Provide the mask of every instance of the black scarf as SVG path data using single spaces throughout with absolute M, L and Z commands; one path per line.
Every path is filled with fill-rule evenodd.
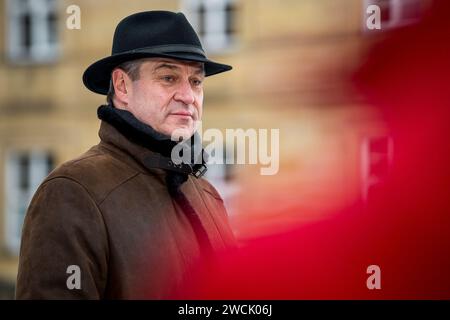
M 171 164 L 170 158 L 172 150 L 178 142 L 172 140 L 167 136 L 156 131 L 150 126 L 139 121 L 133 114 L 128 111 L 116 108 L 110 105 L 103 105 L 98 108 L 97 112 L 98 118 L 108 123 L 114 127 L 130 141 L 148 149 L 162 156 L 161 161 L 158 161 L 146 164 L 150 167 L 158 167 L 167 170 L 166 181 L 167 188 L 170 195 L 182 209 L 186 215 L 193 228 L 201 249 L 201 253 L 211 258 L 213 250 L 207 233 L 201 222 L 197 213 L 185 195 L 181 192 L 180 187 L 188 178 L 188 174 L 190 173 L 196 176 L 202 175 L 206 170 L 205 162 L 206 154 L 202 148 L 194 148 L 194 144 L 200 140 L 192 138 L 183 142 L 190 144 L 191 156 L 191 164 L 186 164 L 176 167 L 166 164 Z M 195 164 L 194 159 L 200 160 L 201 164 Z M 195 154 L 195 150 L 200 150 L 200 153 Z M 200 170 L 200 174 L 196 174 Z

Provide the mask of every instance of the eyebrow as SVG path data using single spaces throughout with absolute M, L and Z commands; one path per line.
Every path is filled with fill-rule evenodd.
M 173 70 L 178 70 L 181 68 L 178 66 L 173 64 L 167 63 L 161 63 L 161 64 L 155 67 L 153 71 L 155 72 L 160 69 L 167 68 Z M 195 66 L 196 70 L 195 73 L 198 74 L 204 74 L 204 67 L 202 66 Z

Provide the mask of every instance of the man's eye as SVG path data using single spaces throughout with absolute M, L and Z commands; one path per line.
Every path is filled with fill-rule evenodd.
M 192 82 L 194 86 L 198 86 L 202 85 L 202 80 L 197 79 L 193 79 L 195 80 L 192 80 Z
M 172 76 L 163 76 L 162 79 L 163 80 L 167 82 L 174 82 L 175 78 Z

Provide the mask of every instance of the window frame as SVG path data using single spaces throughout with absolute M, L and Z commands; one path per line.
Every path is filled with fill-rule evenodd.
M 40 150 L 35 149 L 31 150 L 10 150 L 6 152 L 4 170 L 5 168 L 4 195 L 4 212 L 5 222 L 4 226 L 5 230 L 5 244 L 8 251 L 14 254 L 18 254 L 20 246 L 22 227 L 28 207 L 38 187 L 53 168 L 54 166 L 54 157 L 52 152 L 47 150 Z M 20 157 L 24 156 L 28 156 L 28 166 L 27 173 L 28 186 L 27 190 L 21 190 L 20 181 Z
M 237 0 L 182 0 L 181 11 L 186 13 L 188 19 L 198 34 L 206 50 L 211 53 L 221 53 L 230 51 L 234 49 L 236 45 L 236 27 L 230 29 L 234 30 L 234 32 L 228 32 L 227 17 L 227 6 L 232 5 L 235 9 L 233 12 L 235 17 L 236 15 Z M 199 9 L 203 6 L 204 10 L 204 22 L 200 21 Z
M 58 1 L 54 0 L 6 0 L 6 6 L 5 33 L 7 58 L 10 63 L 19 65 L 42 64 L 55 62 L 59 56 L 60 47 L 58 39 L 58 18 L 55 19 L 55 42 L 51 42 L 49 28 L 48 15 L 53 13 L 57 18 L 58 14 Z M 22 40 L 22 33 L 21 16 L 28 12 L 30 15 L 30 47 L 26 47 L 21 44 Z
M 361 191 L 362 199 L 365 204 L 368 201 L 370 190 L 372 187 L 382 183 L 387 176 L 389 174 L 393 164 L 394 150 L 394 145 L 393 138 L 388 135 L 377 135 L 373 136 L 366 136 L 362 138 L 360 152 Z M 370 170 L 372 165 L 376 165 L 376 161 L 383 161 L 384 159 L 387 163 L 387 169 L 386 176 L 381 177 L 377 177 L 370 174 Z M 380 152 L 376 152 L 371 150 L 371 142 L 381 139 L 386 139 L 387 149 L 385 155 Z

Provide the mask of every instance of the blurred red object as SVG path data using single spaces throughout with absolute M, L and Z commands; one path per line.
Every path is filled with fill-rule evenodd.
M 450 3 L 446 1 L 435 1 L 433 7 L 421 23 L 394 31 L 383 41 L 373 47 L 365 63 L 354 77 L 355 86 L 364 94 L 372 105 L 379 107 L 392 134 L 395 152 L 394 164 L 387 182 L 373 194 L 367 206 L 356 205 L 319 222 L 302 226 L 288 233 L 256 239 L 237 252 L 224 254 L 215 268 L 198 266 L 191 280 L 176 297 L 203 299 L 450 299 L 450 145 L 448 141 L 450 134 L 450 25 Z M 369 290 L 365 282 L 370 275 L 366 272 L 369 265 L 378 265 L 381 271 L 381 289 Z

